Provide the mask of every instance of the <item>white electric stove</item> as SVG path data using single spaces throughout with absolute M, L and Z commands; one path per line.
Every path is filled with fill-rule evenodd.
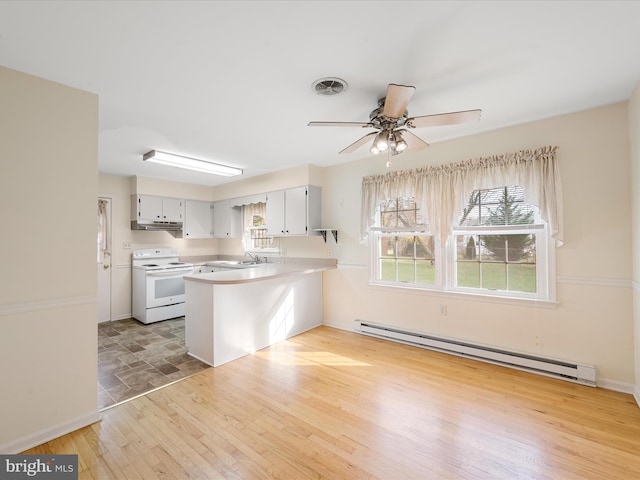
M 194 268 L 192 264 L 180 262 L 177 251 L 171 248 L 134 249 L 132 260 L 132 294 L 133 318 L 145 324 L 182 316 L 185 314 L 185 290 L 183 277 L 194 273 Z

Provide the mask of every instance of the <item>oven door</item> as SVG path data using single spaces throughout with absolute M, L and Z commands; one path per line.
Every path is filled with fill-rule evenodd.
M 146 272 L 146 307 L 151 308 L 183 303 L 185 300 L 185 292 L 184 275 L 189 275 L 194 273 L 194 267 L 187 267 L 185 268 L 162 270 Z

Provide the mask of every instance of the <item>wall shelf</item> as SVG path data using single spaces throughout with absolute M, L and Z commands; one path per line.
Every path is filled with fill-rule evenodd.
M 338 243 L 338 229 L 336 228 L 317 228 L 319 229 L 314 229 L 314 231 L 319 231 L 322 236 L 326 244 L 327 238 L 327 233 L 329 230 L 332 234 L 336 243 Z

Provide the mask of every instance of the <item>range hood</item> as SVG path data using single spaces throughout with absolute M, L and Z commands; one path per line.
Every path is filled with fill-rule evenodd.
M 139 221 L 131 221 L 131 230 L 148 230 L 171 231 L 178 231 L 182 230 L 183 226 L 183 222 L 173 222 L 151 221 L 137 220 Z

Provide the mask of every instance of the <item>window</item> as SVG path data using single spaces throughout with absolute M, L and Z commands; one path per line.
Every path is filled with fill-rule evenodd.
M 541 219 L 537 208 L 525 201 L 524 188 L 517 186 L 507 186 L 499 188 L 476 190 L 470 195 L 445 245 L 440 245 L 423 221 L 420 209 L 414 199 L 392 199 L 379 206 L 375 228 L 371 228 L 372 264 L 371 281 L 375 284 L 418 288 L 519 298 L 549 299 L 547 259 L 549 237 L 545 223 Z
M 556 154 L 558 147 L 550 146 L 504 154 L 428 166 L 378 175 L 365 176 L 362 180 L 360 230 L 362 240 L 369 238 L 371 256 L 370 283 L 416 288 L 538 300 L 555 300 L 555 248 L 561 245 L 563 236 L 561 180 Z M 433 265 L 433 271 L 427 276 L 427 265 Z
M 380 206 L 378 227 L 374 236 L 375 240 L 374 258 L 375 268 L 374 281 L 381 283 L 394 283 L 424 285 L 435 285 L 435 255 L 434 240 L 423 223 L 419 209 L 414 199 L 393 199 Z
M 524 201 L 524 188 L 517 186 L 508 186 L 491 189 L 477 190 L 472 193 L 457 222 L 450 243 L 453 247 L 449 284 L 454 289 L 496 292 L 504 295 L 528 298 L 546 298 L 546 228 L 539 216 L 537 208 Z
M 243 206 L 243 219 L 244 231 L 243 236 L 244 250 L 254 252 L 277 252 L 279 247 L 277 238 L 268 236 L 266 222 L 266 204 L 262 202 L 258 203 L 254 203 Z

